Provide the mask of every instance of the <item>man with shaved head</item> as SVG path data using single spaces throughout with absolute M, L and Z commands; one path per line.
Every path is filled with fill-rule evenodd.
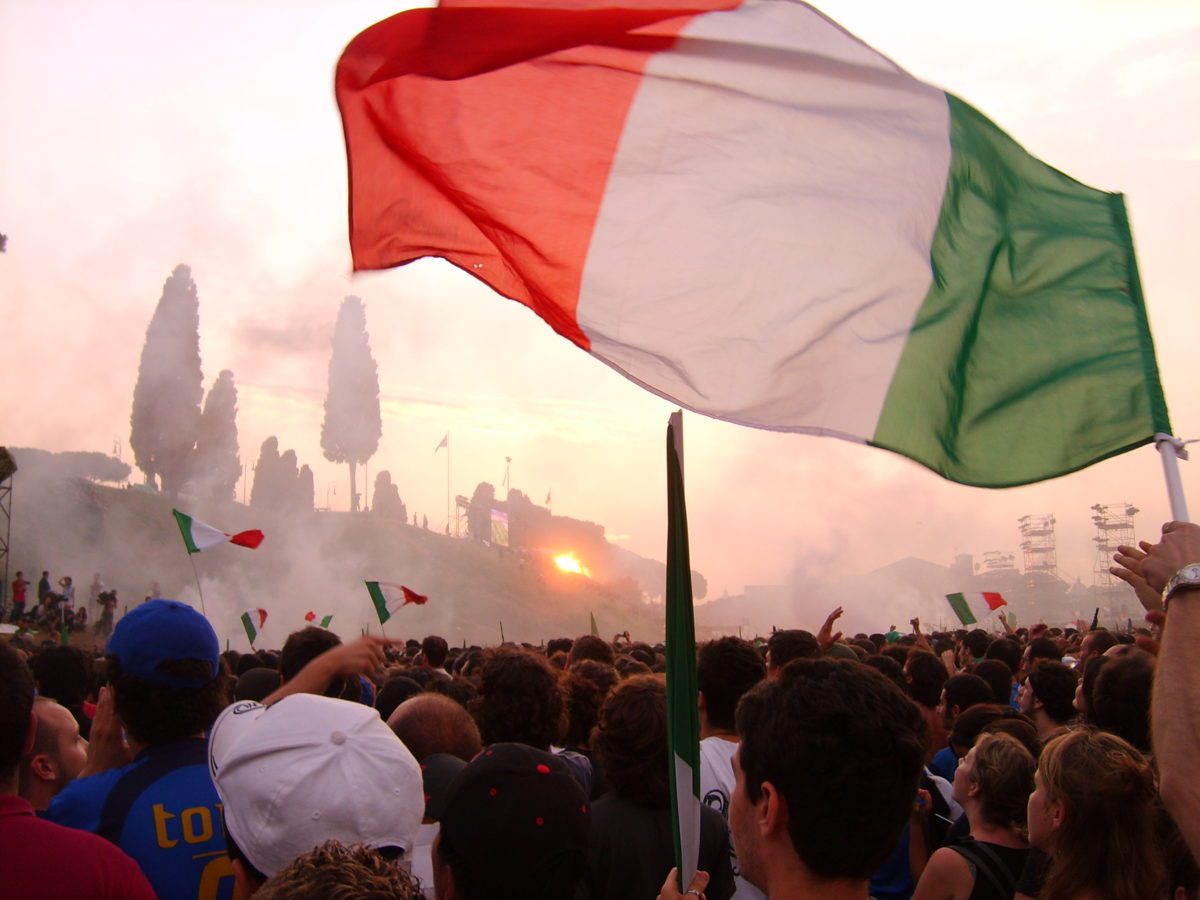
M 436 753 L 446 753 L 468 762 L 482 750 L 479 730 L 469 713 L 457 702 L 441 694 L 423 693 L 412 697 L 402 703 L 394 710 L 387 723 L 419 762 Z
M 35 811 L 42 812 L 47 809 L 53 797 L 80 774 L 86 765 L 88 742 L 81 736 L 78 724 L 70 711 L 53 700 L 39 696 L 34 703 L 36 729 L 32 749 L 22 756 L 19 780 L 19 794 L 32 805 Z

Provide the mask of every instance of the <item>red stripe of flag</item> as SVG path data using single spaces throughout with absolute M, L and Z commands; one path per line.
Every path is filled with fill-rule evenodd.
M 427 596 L 418 594 L 402 584 L 401 589 L 404 596 L 404 605 L 411 603 L 419 605 L 424 605 L 428 600 Z
M 255 529 L 237 533 L 230 536 L 230 542 L 236 545 L 252 549 L 256 549 L 264 540 L 264 534 L 261 530 Z
M 982 596 L 992 611 L 1002 606 L 1007 604 L 1001 594 L 993 592 L 982 592 Z

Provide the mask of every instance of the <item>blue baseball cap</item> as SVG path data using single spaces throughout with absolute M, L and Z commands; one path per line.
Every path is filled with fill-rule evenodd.
M 200 688 L 216 678 L 219 668 L 220 645 L 214 630 L 206 618 L 187 604 L 173 600 L 156 598 L 139 605 L 119 620 L 108 642 L 107 653 L 116 659 L 122 671 L 150 682 L 172 688 Z M 209 675 L 187 678 L 169 674 L 159 669 L 161 663 L 196 659 L 207 665 Z

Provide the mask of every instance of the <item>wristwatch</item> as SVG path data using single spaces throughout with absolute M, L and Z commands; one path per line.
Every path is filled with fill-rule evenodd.
M 1170 578 L 1165 587 L 1163 592 L 1164 606 L 1176 592 L 1200 589 L 1200 563 L 1192 563 L 1181 568 Z

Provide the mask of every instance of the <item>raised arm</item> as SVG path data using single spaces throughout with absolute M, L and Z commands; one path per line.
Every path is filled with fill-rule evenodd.
M 353 677 L 370 674 L 386 664 L 385 648 L 403 641 L 373 636 L 364 636 L 358 640 L 334 647 L 312 660 L 298 672 L 296 676 L 281 686 L 264 700 L 264 705 L 270 705 L 287 696 L 298 693 L 322 694 L 335 677 Z
M 1155 670 L 1151 714 L 1153 746 L 1160 773 L 1160 789 L 1164 803 L 1176 821 L 1193 855 L 1200 855 L 1200 758 L 1196 751 L 1200 744 L 1200 651 L 1200 585 L 1183 584 L 1169 595 L 1161 648 Z M 1175 575 L 1193 564 L 1200 564 L 1200 526 L 1188 523 L 1170 522 L 1163 526 L 1163 537 L 1161 543 L 1149 547 L 1140 561 L 1140 571 L 1150 589 L 1161 591 Z

